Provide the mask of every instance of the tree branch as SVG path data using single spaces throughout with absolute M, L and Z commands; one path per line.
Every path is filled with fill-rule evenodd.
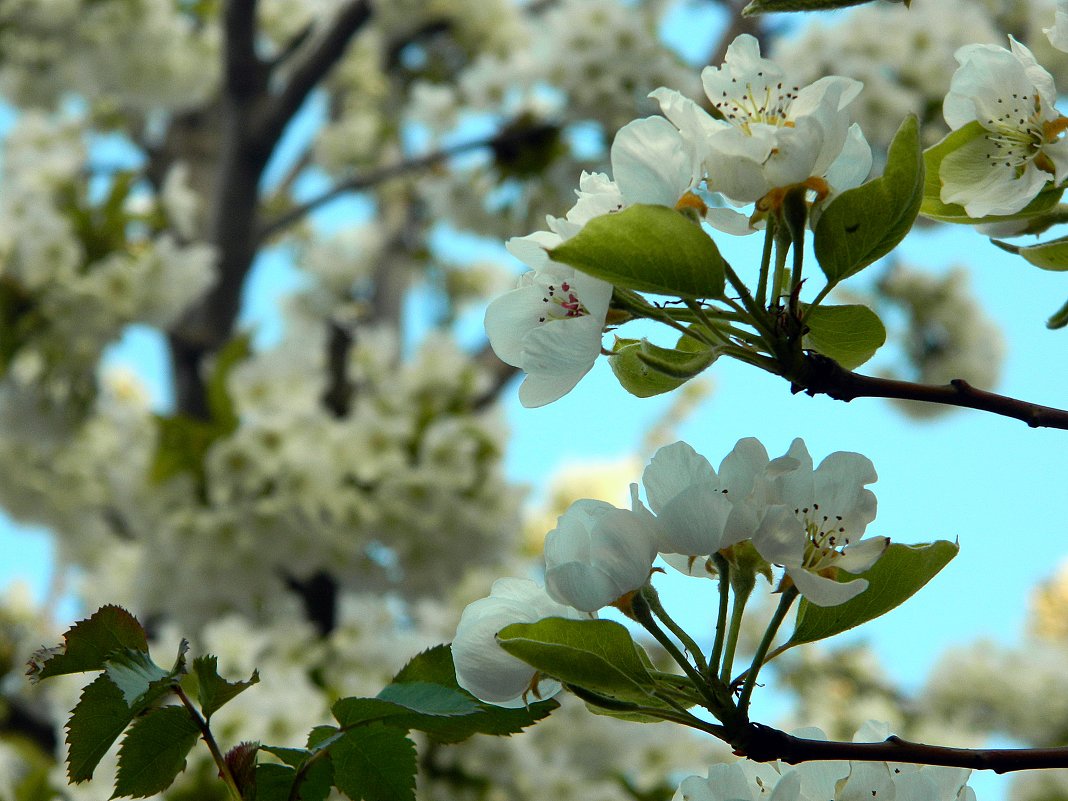
M 256 24 L 255 23 L 257 0 L 229 0 L 226 5 L 224 14 L 225 68 L 225 83 L 228 93 L 236 97 L 248 97 L 254 95 L 262 86 L 265 73 L 264 66 L 255 51 Z
M 554 126 L 537 123 L 526 127 L 512 128 L 506 125 L 502 131 L 491 137 L 448 147 L 417 157 L 390 165 L 382 166 L 344 180 L 322 193 L 267 222 L 260 229 L 257 240 L 261 242 L 298 222 L 309 213 L 340 196 L 352 192 L 364 190 L 383 182 L 416 171 L 432 167 L 458 155 L 484 148 L 497 149 L 521 146 L 529 141 L 536 141 Z
M 860 397 L 877 397 L 919 401 L 975 409 L 1023 421 L 1033 428 L 1044 427 L 1068 430 L 1068 411 L 1036 404 L 978 389 L 961 379 L 955 379 L 946 385 L 936 386 L 862 375 L 846 370 L 831 359 L 815 354 L 805 354 L 797 373 L 785 375 L 792 383 L 793 393 L 804 392 L 811 396 L 825 394 L 834 399 L 847 402 Z
M 352 0 L 342 7 L 331 24 L 300 57 L 293 55 L 293 66 L 284 88 L 272 98 L 265 111 L 261 129 L 266 141 L 274 142 L 310 93 L 327 74 L 342 56 L 352 37 L 372 16 L 370 0 Z
M 912 742 L 893 736 L 881 743 L 858 743 L 812 740 L 795 737 L 773 728 L 750 722 L 738 738 L 731 742 L 740 754 L 756 761 L 765 762 L 778 759 L 790 764 L 821 760 L 881 761 L 944 766 L 993 771 L 999 774 L 1023 770 L 1068 767 L 1068 748 L 970 749 L 935 746 Z

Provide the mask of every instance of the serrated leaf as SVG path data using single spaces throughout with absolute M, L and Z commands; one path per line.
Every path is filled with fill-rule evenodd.
M 549 252 L 550 258 L 620 287 L 678 297 L 697 298 L 721 297 L 724 290 L 724 261 L 713 241 L 698 224 L 674 209 L 663 206 L 636 204 L 616 213 L 604 215 L 590 220 L 578 234 Z
M 418 729 L 428 734 L 433 740 L 443 743 L 458 743 L 476 734 L 505 736 L 519 732 L 546 717 L 559 706 L 559 702 L 553 699 L 539 701 L 517 709 L 507 709 L 480 702 L 461 689 L 456 681 L 450 645 L 444 644 L 428 649 L 415 657 L 394 677 L 393 684 L 420 682 L 438 684 L 457 691 L 477 704 L 480 711 L 476 714 L 443 718 L 425 717 L 420 720 Z M 322 737 L 330 737 L 329 731 L 324 731 Z
M 200 731 L 185 708 L 180 706 L 165 706 L 153 710 L 133 723 L 119 750 L 115 789 L 112 798 L 123 796 L 141 798 L 160 793 L 167 789 L 185 766 L 186 757 L 197 741 Z
M 993 244 L 1006 251 L 1020 256 L 1033 265 L 1045 270 L 1054 271 L 1068 271 L 1068 236 L 1030 246 L 1018 246 L 995 239 L 991 240 Z
M 315 762 L 305 770 L 299 778 L 300 784 L 297 797 L 300 801 L 322 801 L 328 796 L 333 785 L 333 765 L 329 754 L 324 754 L 317 757 Z M 306 749 L 286 748 L 273 746 L 262 746 L 260 750 L 268 752 L 282 760 L 289 767 L 298 768 L 315 754 L 314 752 Z M 297 777 L 295 773 L 288 777 L 287 790 Z M 281 774 L 277 780 L 282 783 Z
M 255 801 L 290 801 L 291 788 L 296 774 L 295 769 L 289 766 L 270 763 L 257 763 L 255 771 Z
M 352 729 L 333 746 L 334 782 L 338 789 L 354 801 L 414 801 L 415 775 L 417 768 L 415 746 L 402 730 L 378 724 Z
M 918 214 L 923 197 L 924 177 L 924 161 L 920 150 L 918 120 L 911 114 L 899 128 L 889 148 L 886 167 L 882 176 L 840 194 L 829 203 L 820 216 L 814 231 L 814 246 L 817 259 L 831 286 L 855 274 L 890 252 L 910 230 Z
M 140 699 L 165 680 L 175 678 L 176 674 L 166 670 L 154 663 L 147 652 L 130 649 L 121 649 L 110 654 L 105 664 L 105 675 L 120 689 L 127 704 L 133 707 Z
M 992 224 L 1033 217 L 1048 211 L 1056 205 L 1065 189 L 1052 187 L 1041 192 L 1021 211 L 1008 215 L 991 215 L 981 218 L 970 217 L 962 205 L 943 203 L 940 198 L 941 188 L 940 169 L 944 158 L 970 142 L 988 133 L 979 121 L 973 121 L 951 132 L 939 142 L 924 152 L 925 174 L 923 199 L 919 213 L 926 217 L 947 223 L 973 225 Z
M 821 306 L 807 309 L 805 322 L 808 329 L 803 340 L 804 347 L 818 352 L 834 360 L 847 370 L 852 370 L 867 362 L 886 341 L 886 330 L 878 316 L 868 306 L 859 305 Z
M 52 676 L 104 669 L 107 656 L 117 650 L 126 648 L 148 652 L 147 637 L 143 628 L 134 616 L 120 606 L 108 605 L 97 610 L 87 619 L 75 623 L 63 636 L 64 643 L 57 649 L 42 649 L 32 656 L 27 673 L 33 683 Z
M 121 690 L 104 675 L 100 675 L 84 689 L 66 725 L 68 780 L 73 784 L 91 779 L 96 766 L 111 746 L 132 720 L 138 710 L 130 708 L 124 699 Z
M 474 714 L 480 711 L 480 705 L 469 695 L 440 684 L 425 682 L 390 683 L 378 693 L 377 698 L 392 703 L 423 715 L 440 716 L 450 716 Z
M 218 659 L 213 655 L 204 655 L 193 660 L 193 669 L 198 681 L 198 701 L 205 718 L 210 718 L 212 714 L 242 692 L 259 681 L 258 671 L 254 670 L 248 681 L 230 682 L 220 676 L 217 671 Z
M 504 650 L 540 671 L 565 683 L 576 685 L 611 698 L 648 704 L 652 702 L 649 692 L 654 688 L 655 682 L 637 652 L 637 647 L 627 629 L 619 623 L 606 620 L 572 620 L 560 618 L 548 618 L 532 623 L 517 623 L 507 626 L 498 633 L 497 642 Z
M 892 543 L 872 567 L 858 576 L 870 582 L 868 588 L 850 601 L 835 606 L 817 607 L 804 599 L 800 603 L 793 634 L 787 644 L 789 646 L 823 639 L 848 630 L 882 615 L 900 605 L 930 581 L 959 552 L 959 546 L 946 540 L 923 545 L 911 545 Z M 856 576 L 843 574 L 839 580 L 853 580 Z

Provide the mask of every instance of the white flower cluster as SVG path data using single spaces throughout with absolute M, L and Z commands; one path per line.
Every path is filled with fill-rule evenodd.
M 560 688 L 496 645 L 495 634 L 512 622 L 533 622 L 546 617 L 585 618 L 605 606 L 620 602 L 647 583 L 658 552 L 692 575 L 712 575 L 711 556 L 749 541 L 765 561 L 784 567 L 783 587 L 794 586 L 814 605 L 833 606 L 853 598 L 867 587 L 867 580 L 838 581 L 839 570 L 858 574 L 872 565 L 890 544 L 884 536 L 860 540 L 876 513 L 876 498 L 865 486 L 877 480 L 871 461 L 856 453 L 835 452 L 815 468 L 802 440 L 796 439 L 784 456 L 772 460 L 757 439 L 742 439 L 716 471 L 707 460 L 682 441 L 659 449 L 642 476 L 649 509 L 637 498 L 638 485 L 632 485 L 632 510 L 619 509 L 601 501 L 579 499 L 566 511 L 545 538 L 545 589 L 526 579 L 499 579 L 488 596 L 466 607 L 452 646 L 459 683 L 481 699 L 503 705 L 522 705 L 529 696 L 546 697 Z
M 862 801 L 869 799 L 880 801 L 975 801 L 975 792 L 966 784 L 971 771 L 965 769 L 897 763 L 828 761 L 803 763 L 793 766 L 781 762 L 763 763 L 742 760 L 734 763 L 710 765 L 707 777 L 692 776 L 682 780 L 674 801 L 759 801 L 764 798 L 781 801 Z M 889 726 L 870 720 L 855 733 L 854 742 L 881 742 L 890 735 Z M 809 739 L 827 739 L 822 731 L 812 728 L 795 731 L 793 735 Z
M 103 112 L 118 111 L 140 113 L 187 109 L 205 102 L 216 88 L 220 61 L 219 26 L 214 22 L 200 21 L 169 0 L 13 0 L 0 11 L 0 51 L 5 55 L 0 65 L 0 93 L 22 105 L 51 107 L 72 91 Z
M 564 396 L 591 369 L 601 351 L 601 336 L 613 287 L 549 259 L 545 252 L 578 233 L 590 219 L 639 203 L 692 209 L 717 228 L 738 234 L 751 233 L 791 189 L 810 190 L 820 202 L 865 180 L 871 167 L 871 152 L 858 126 L 850 122 L 849 106 L 862 88 L 855 80 L 839 77 L 824 78 L 804 88 L 791 84 L 777 64 L 761 57 L 757 40 L 742 34 L 730 45 L 722 68 L 706 68 L 702 75 L 706 94 L 721 116 L 716 118 L 677 91 L 661 88 L 653 92 L 667 118 L 651 117 L 633 121 L 618 131 L 611 148 L 612 175 L 583 173 L 577 193 L 578 201 L 563 218 L 548 218 L 550 230 L 509 241 L 509 250 L 534 269 L 520 278 L 519 288 L 493 301 L 486 313 L 486 331 L 500 359 L 528 373 L 519 395 L 525 406 L 540 406 Z M 715 193 L 721 204 L 744 206 L 756 203 L 756 212 L 751 216 L 726 207 L 709 209 L 699 193 Z

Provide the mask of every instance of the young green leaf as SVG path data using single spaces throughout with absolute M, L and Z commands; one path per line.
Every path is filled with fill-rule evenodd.
M 121 690 L 104 675 L 100 675 L 84 689 L 66 725 L 66 742 L 68 746 L 67 771 L 70 783 L 77 783 L 91 779 L 96 766 L 114 742 L 130 723 L 139 710 L 133 709 L 125 701 Z
M 1048 319 L 1046 324 L 1048 328 L 1056 330 L 1068 326 L 1068 301 Z
M 943 159 L 975 139 L 986 135 L 986 130 L 979 121 L 973 121 L 949 133 L 939 142 L 924 152 L 925 176 L 920 215 L 947 223 L 974 225 L 995 223 L 1030 218 L 1047 212 L 1057 204 L 1065 189 L 1051 187 L 1038 194 L 1025 208 L 1014 214 L 1006 215 L 991 215 L 981 218 L 970 217 L 962 205 L 942 202 L 940 196 L 942 185 L 939 175 Z
M 244 799 L 254 796 L 256 762 L 260 746 L 258 742 L 247 741 L 238 744 L 229 750 L 224 756 L 224 761 L 234 779 L 235 784 Z
M 621 386 L 628 392 L 637 397 L 650 397 L 674 390 L 710 366 L 716 359 L 718 352 L 710 348 L 698 353 L 659 347 L 645 340 L 621 339 L 617 338 L 609 364 Z
M 334 782 L 338 789 L 354 801 L 414 801 L 415 775 L 417 768 L 415 746 L 402 730 L 378 724 L 353 729 L 334 745 L 331 753 L 334 764 Z
M 865 305 L 824 306 L 809 308 L 805 322 L 808 328 L 803 340 L 804 347 L 815 351 L 836 361 L 845 369 L 852 370 L 868 361 L 886 341 L 886 330 L 878 316 Z
M 883 176 L 841 193 L 822 211 L 814 231 L 814 246 L 817 259 L 831 286 L 860 271 L 891 251 L 904 237 L 912 227 L 923 199 L 924 163 L 920 149 L 918 123 L 915 116 L 909 116 L 899 128 L 890 146 Z
M 550 258 L 618 286 L 635 290 L 688 298 L 721 297 L 725 288 L 724 262 L 714 242 L 699 225 L 674 209 L 663 206 L 637 204 L 618 212 L 597 217 L 589 221 L 578 234 L 549 252 Z
M 183 641 L 176 666 L 172 671 L 168 671 L 154 663 L 147 652 L 130 649 L 120 649 L 110 654 L 105 664 L 105 675 L 122 691 L 124 699 L 131 708 L 146 703 L 148 694 L 158 697 L 185 671 L 184 650 L 189 646 Z
M 636 644 L 625 627 L 613 621 L 601 620 L 571 620 L 560 618 L 547 618 L 534 623 L 515 623 L 504 628 L 498 635 L 498 642 L 503 649 L 544 673 L 568 684 L 573 684 L 615 699 L 648 703 L 655 683 L 638 653 Z
M 151 711 L 132 725 L 119 750 L 114 797 L 127 796 L 141 798 L 163 792 L 172 784 L 176 776 L 184 769 L 186 757 L 197 741 L 200 731 L 185 708 L 180 706 L 165 706 Z
M 408 718 L 390 716 L 382 720 L 396 726 L 405 726 L 425 732 L 437 742 L 454 743 L 462 741 L 476 734 L 507 735 L 517 733 L 546 717 L 560 705 L 555 699 L 539 701 L 517 709 L 507 709 L 478 701 L 457 685 L 450 645 L 434 646 L 413 658 L 394 678 L 393 685 L 416 683 L 437 684 L 457 692 L 476 704 L 478 711 L 472 714 L 445 717 L 430 715 Z M 338 708 L 342 701 L 335 705 L 335 714 L 356 715 L 369 708 L 365 705 L 342 707 L 345 711 L 339 713 Z M 351 699 L 381 703 L 382 699 Z M 323 737 L 330 737 L 330 732 L 324 730 Z
M 333 765 L 329 754 L 324 754 L 317 757 L 314 763 L 304 770 L 299 779 L 300 783 L 297 795 L 298 801 L 325 801 L 333 785 Z M 260 750 L 270 753 L 283 761 L 288 766 L 296 769 L 313 756 L 313 752 L 305 749 L 286 748 L 271 746 L 261 746 Z M 296 773 L 284 774 L 276 772 L 276 776 L 268 779 L 280 785 L 289 777 L 284 798 L 288 800 L 292 782 L 297 778 Z
M 875 564 L 858 576 L 870 582 L 868 588 L 851 600 L 836 606 L 818 607 L 803 599 L 799 606 L 794 631 L 786 646 L 820 640 L 848 630 L 882 615 L 900 605 L 930 581 L 959 551 L 959 545 L 946 541 L 921 545 L 891 544 Z M 857 577 L 842 573 L 841 580 L 852 580 Z
M 993 244 L 1006 251 L 1020 256 L 1033 265 L 1045 270 L 1054 271 L 1068 271 L 1068 236 L 1030 246 L 1018 246 L 995 239 L 990 240 Z
M 94 612 L 88 619 L 77 622 L 63 635 L 64 643 L 58 648 L 38 650 L 31 658 L 27 672 L 32 683 L 52 676 L 104 669 L 107 657 L 114 651 L 126 648 L 147 652 L 148 648 L 147 637 L 142 627 L 135 617 L 123 608 L 108 604 Z
M 248 681 L 229 682 L 219 675 L 217 669 L 218 659 L 212 655 L 206 655 L 193 659 L 193 669 L 198 681 L 197 687 L 198 699 L 202 713 L 207 720 L 212 714 L 242 692 L 259 681 L 258 671 L 254 670 Z

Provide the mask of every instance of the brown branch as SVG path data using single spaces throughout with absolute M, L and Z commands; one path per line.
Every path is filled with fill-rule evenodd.
M 372 10 L 369 0 L 352 0 L 338 12 L 328 29 L 318 36 L 313 45 L 304 50 L 300 57 L 294 56 L 292 69 L 287 82 L 281 91 L 270 100 L 262 121 L 262 131 L 268 141 L 275 142 L 285 127 L 310 93 L 326 76 L 343 55 L 351 39 L 371 17 Z
M 811 740 L 795 737 L 779 730 L 750 722 L 731 743 L 739 754 L 760 762 L 780 760 L 789 764 L 825 760 L 881 761 L 944 766 L 993 771 L 999 774 L 1023 770 L 1068 767 L 1068 748 L 968 749 L 929 745 L 911 742 L 895 736 L 878 743 L 859 743 Z
M 815 354 L 805 354 L 795 374 L 785 375 L 791 380 L 793 393 L 804 392 L 811 396 L 825 394 L 834 399 L 847 402 L 860 397 L 877 397 L 919 401 L 974 409 L 1020 420 L 1032 427 L 1044 427 L 1068 430 L 1068 411 L 1036 404 L 978 389 L 961 379 L 955 379 L 946 385 L 936 386 L 862 375 L 846 370 L 831 359 Z
M 298 222 L 314 210 L 344 194 L 363 190 L 408 173 L 430 168 L 458 155 L 488 147 L 496 152 L 502 149 L 520 147 L 530 141 L 536 141 L 554 126 L 542 123 L 536 123 L 529 126 L 517 126 L 505 125 L 502 131 L 491 137 L 459 144 L 390 165 L 382 166 L 344 180 L 322 193 L 267 222 L 261 228 L 257 239 L 261 242 Z
M 224 65 L 225 85 L 228 93 L 236 97 L 248 97 L 259 91 L 262 86 L 265 76 L 264 66 L 255 51 L 256 26 L 255 21 L 257 0 L 229 0 L 226 4 L 224 15 Z

